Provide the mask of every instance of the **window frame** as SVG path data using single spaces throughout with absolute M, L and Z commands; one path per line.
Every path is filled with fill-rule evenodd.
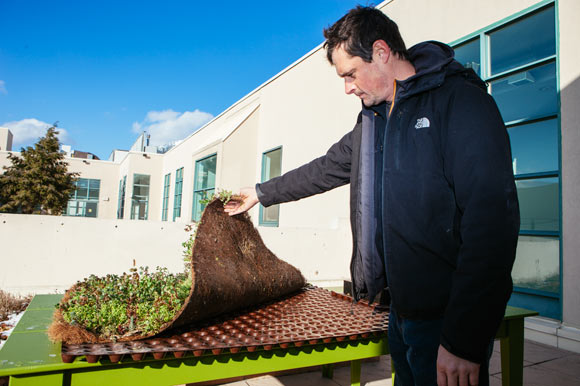
M 200 218 L 206 205 L 202 205 L 199 213 L 197 213 L 197 208 L 195 200 L 196 193 L 200 192 L 204 193 L 208 192 L 215 193 L 217 184 L 214 180 L 214 186 L 210 188 L 197 189 L 197 185 L 198 175 L 198 164 L 211 158 L 215 157 L 216 161 L 216 170 L 214 171 L 217 181 L 217 152 L 198 159 L 194 162 L 194 176 L 192 198 L 192 208 L 191 221 L 196 223 L 199 219 L 195 220 L 198 214 Z
M 261 182 L 264 182 L 272 178 L 277 177 L 266 176 L 266 158 L 268 154 L 276 151 L 280 151 L 280 172 L 282 169 L 283 145 L 278 146 L 263 152 L 262 154 L 261 167 Z M 279 227 L 279 211 L 277 220 L 273 221 L 264 220 L 264 217 L 266 209 L 261 203 L 259 206 L 259 225 L 269 227 Z M 272 206 L 278 206 L 280 205 L 278 204 Z
M 169 198 L 171 179 L 171 173 L 167 173 L 164 177 L 163 193 L 162 202 L 162 216 L 161 220 L 163 221 L 167 221 L 168 215 Z
M 124 217 L 125 202 L 126 186 L 126 181 L 127 177 L 126 175 L 121 179 L 119 181 L 119 189 L 118 200 L 117 215 L 117 219 L 123 219 Z
M 489 82 L 517 73 L 555 62 L 556 94 L 556 102 L 557 108 L 555 112 L 536 116 L 526 117 L 504 123 L 508 130 L 513 127 L 554 119 L 556 120 L 557 132 L 558 169 L 534 173 L 520 173 L 514 175 L 515 180 L 519 181 L 551 177 L 558 179 L 558 212 L 559 231 L 543 231 L 524 229 L 520 229 L 519 236 L 552 237 L 559 237 L 559 293 L 555 293 L 514 285 L 514 292 L 510 301 L 515 300 L 514 305 L 524 307 L 526 303 L 534 303 L 542 315 L 552 317 L 561 320 L 563 312 L 562 307 L 563 279 L 563 251 L 562 228 L 562 178 L 561 174 L 562 166 L 561 113 L 561 101 L 559 37 L 558 2 L 554 0 L 544 0 L 520 11 L 491 25 L 449 43 L 454 48 L 469 42 L 478 38 L 480 42 L 480 51 L 481 67 L 480 76 L 488 85 L 488 92 L 490 89 Z M 491 75 L 491 64 L 490 39 L 489 34 L 500 29 L 528 18 L 552 7 L 554 8 L 555 26 L 554 34 L 555 40 L 555 53 L 496 74 Z
M 79 178 L 74 182 L 75 186 L 75 190 L 71 194 L 63 215 L 70 217 L 77 217 L 96 218 L 98 215 L 98 206 L 100 194 L 101 179 L 85 178 Z M 79 190 L 78 186 L 80 181 L 86 181 L 86 196 L 80 197 L 78 196 Z M 87 204 L 95 204 L 95 212 L 94 216 L 87 216 Z M 69 214 L 69 209 L 73 203 L 76 209 L 77 214 L 73 215 Z M 91 188 L 92 182 L 98 181 L 98 188 Z M 91 198 L 91 192 L 96 190 L 97 192 L 96 198 Z M 80 211 L 80 214 L 77 212 Z
M 176 219 L 181 217 L 183 185 L 183 179 L 184 167 L 183 167 L 176 169 L 175 187 L 174 196 L 173 221 L 174 223 Z
M 130 215 L 131 220 L 148 220 L 149 203 L 150 199 L 151 179 L 151 174 L 134 173 L 133 176 L 132 192 L 131 199 L 131 217 Z M 139 195 L 139 197 L 146 197 L 145 204 L 145 214 L 143 218 L 139 218 L 139 215 L 135 216 L 135 208 L 139 206 L 139 204 L 135 204 L 135 202 L 141 202 L 144 200 L 136 200 L 135 190 L 136 186 L 142 187 L 147 186 L 148 189 L 147 196 Z M 149 181 L 148 185 L 140 184 L 136 184 L 137 176 L 144 176 L 149 177 Z

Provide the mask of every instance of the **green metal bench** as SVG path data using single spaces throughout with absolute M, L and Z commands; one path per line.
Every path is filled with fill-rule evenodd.
M 0 376 L 10 376 L 10 386 L 37 385 L 51 386 L 70 385 L 76 386 L 89 385 L 172 385 L 224 379 L 322 365 L 324 377 L 332 377 L 332 364 L 351 361 L 351 385 L 360 385 L 361 360 L 388 354 L 388 343 L 386 337 L 339 342 L 326 343 L 266 351 L 240 352 L 236 354 L 204 355 L 200 357 L 187 356 L 181 359 L 169 358 L 159 359 L 147 358 L 138 362 L 126 359 L 114 364 L 105 360 L 92 364 L 78 359 L 69 364 L 62 363 L 60 355 L 60 345 L 51 343 L 46 335 L 46 331 L 51 321 L 54 305 L 60 301 L 62 295 L 36 295 L 0 352 Z M 522 385 L 523 361 L 523 318 L 537 313 L 509 306 L 497 336 L 501 341 L 502 369 L 503 385 L 515 386 Z

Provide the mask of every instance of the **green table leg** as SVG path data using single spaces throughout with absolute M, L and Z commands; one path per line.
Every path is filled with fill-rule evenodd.
M 40 374 L 32 376 L 11 376 L 9 382 L 9 386 L 64 386 L 65 374 L 63 373 L 51 373 L 49 374 Z
M 334 368 L 333 364 L 325 364 L 327 365 L 322 365 L 322 374 L 324 378 L 332 379 L 333 377 L 333 368 Z
M 500 339 L 501 351 L 501 359 L 502 381 L 503 386 L 523 386 L 523 356 L 524 334 L 524 322 L 523 318 L 518 318 L 519 319 L 506 320 L 508 336 Z
M 360 386 L 361 365 L 361 360 L 353 360 L 350 365 L 351 369 L 351 386 Z

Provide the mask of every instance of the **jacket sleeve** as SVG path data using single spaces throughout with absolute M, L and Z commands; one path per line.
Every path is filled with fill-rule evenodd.
M 272 179 L 256 185 L 259 200 L 261 204 L 265 206 L 297 200 L 327 191 L 346 184 L 350 182 L 350 176 L 352 145 L 352 131 L 344 136 L 341 140 L 330 147 L 326 154 L 304 165 Z
M 456 267 L 452 279 L 450 299 L 444 315 L 441 343 L 451 353 L 474 362 L 481 362 L 487 354 L 487 349 L 501 322 L 512 290 L 511 270 L 514 261 L 519 228 L 519 209 L 512 168 L 509 138 L 498 109 L 492 97 L 483 90 L 473 85 L 465 84 L 457 88 L 448 110 L 449 117 L 447 129 L 443 144 L 445 173 L 453 188 L 460 217 L 459 230 L 461 242 Z

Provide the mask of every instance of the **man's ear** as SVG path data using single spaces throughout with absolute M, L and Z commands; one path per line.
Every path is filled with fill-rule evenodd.
M 389 59 L 391 55 L 391 51 L 389 46 L 388 45 L 384 40 L 380 39 L 374 42 L 372 46 L 373 50 L 373 60 L 378 60 L 379 62 L 386 63 Z

